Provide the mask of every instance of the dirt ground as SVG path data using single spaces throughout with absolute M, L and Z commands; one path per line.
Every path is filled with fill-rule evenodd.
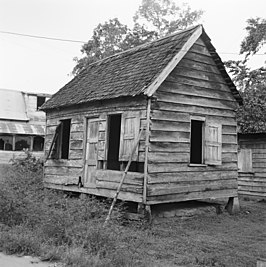
M 42 262 L 39 259 L 27 256 L 19 257 L 11 255 L 6 255 L 2 253 L 0 253 L 0 266 L 3 267 L 55 267 L 56 265 L 54 264 Z

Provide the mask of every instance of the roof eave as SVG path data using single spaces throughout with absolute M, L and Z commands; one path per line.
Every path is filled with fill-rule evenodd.
M 118 99 L 128 98 L 145 97 L 147 97 L 143 94 L 144 93 L 140 91 L 138 94 L 132 95 L 121 95 L 116 97 L 110 98 L 95 99 L 84 102 L 76 103 L 72 104 L 68 104 L 52 106 L 48 107 L 48 108 L 44 106 L 43 108 L 43 106 L 39 109 L 47 113 L 48 112 L 52 110 L 58 110 L 68 108 L 72 108 L 78 106 L 89 104 L 97 102 L 110 101 Z

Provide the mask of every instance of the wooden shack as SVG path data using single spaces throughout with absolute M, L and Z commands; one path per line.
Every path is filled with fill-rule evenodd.
M 241 99 L 237 90 L 226 72 L 222 62 L 201 25 L 199 25 L 101 60 L 90 65 L 55 94 L 41 109 L 46 110 L 47 120 L 45 148 L 48 157 L 44 169 L 44 182 L 47 187 L 107 197 L 113 197 L 140 131 L 145 128 L 119 196 L 120 199 L 149 205 L 190 200 L 227 197 L 231 200 L 237 197 L 237 128 L 235 111 Z
M 238 135 L 239 139 L 239 157 L 238 161 L 239 167 L 239 174 L 238 187 L 239 195 L 249 198 L 258 199 L 266 199 L 266 133 L 260 132 L 256 133 L 241 133 Z

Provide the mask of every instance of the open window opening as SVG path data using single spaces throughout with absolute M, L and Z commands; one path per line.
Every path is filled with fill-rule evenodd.
M 69 157 L 69 147 L 70 135 L 71 119 L 61 120 L 62 125 L 61 140 L 61 159 L 68 159 Z
M 130 172 L 137 172 L 144 173 L 144 162 L 140 162 L 132 161 L 130 166 L 129 169 Z M 121 165 L 121 167 L 122 165 L 121 170 L 125 170 L 126 167 L 128 162 L 122 162 Z
M 29 149 L 30 147 L 30 137 L 28 136 L 15 136 L 15 150 L 18 151 L 22 151 L 24 149 Z
M 204 123 L 203 121 L 195 120 L 191 120 L 191 130 L 190 149 L 190 163 L 195 164 L 202 164 L 203 162 L 203 131 Z
M 109 128 L 108 131 L 108 139 L 109 137 L 108 144 L 107 165 L 107 169 L 116 170 L 120 170 L 119 153 L 120 144 L 121 124 L 121 114 L 116 114 L 114 115 L 110 115 L 108 119 L 108 124 Z
M 37 96 L 37 110 L 39 110 L 39 109 L 45 102 L 45 97 L 41 96 Z
M 67 119 L 65 120 L 61 120 L 59 124 L 56 128 L 50 147 L 46 157 L 47 160 L 50 156 L 53 159 L 68 159 L 69 157 L 69 147 L 70 135 L 71 123 L 71 119 Z
M 126 167 L 133 148 L 138 136 L 139 130 L 139 117 L 126 115 L 126 114 L 116 114 L 108 116 L 108 140 L 107 163 L 106 168 L 112 170 L 118 170 L 123 171 Z M 144 172 L 144 162 L 138 162 L 138 147 L 134 153 L 133 160 L 129 168 L 129 171 L 134 172 Z M 98 167 L 102 165 L 100 161 L 100 165 L 98 162 Z
M 13 141 L 13 137 L 8 135 L 0 135 L 0 150 L 12 151 L 13 149 L 13 144 L 12 146 Z
M 33 139 L 33 151 L 43 151 L 44 147 L 44 138 L 41 136 L 34 136 Z

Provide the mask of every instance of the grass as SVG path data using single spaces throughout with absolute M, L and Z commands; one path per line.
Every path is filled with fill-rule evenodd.
M 123 207 L 118 207 L 110 224 L 105 228 L 101 227 L 107 214 L 110 203 L 92 198 L 81 199 L 68 196 L 58 192 L 44 189 L 41 181 L 42 173 L 41 163 L 37 162 L 30 155 L 25 162 L 15 162 L 14 167 L 4 167 L 5 171 L 0 185 L 0 250 L 8 254 L 22 254 L 38 256 L 45 260 L 61 261 L 65 266 L 97 266 L 101 267 L 108 266 L 194 266 L 249 267 L 256 266 L 257 258 L 266 258 L 266 215 L 265 202 L 241 201 L 241 212 L 237 215 L 206 213 L 188 219 L 170 218 L 161 220 L 155 224 L 149 225 L 144 222 L 129 222 L 122 219 Z
M 219 215 L 211 214 L 207 214 L 195 217 L 182 222 L 176 219 L 169 220 L 152 228 L 157 240 L 161 240 L 156 250 L 160 252 L 156 255 L 159 259 L 163 258 L 172 259 L 174 263 L 178 265 L 191 266 L 256 266 L 256 262 L 257 258 L 266 257 L 266 240 L 265 236 L 266 230 L 265 224 L 266 218 L 265 203 L 261 203 L 241 201 L 242 209 L 240 214 L 232 216 L 226 213 Z M 164 244 L 168 244 L 167 248 Z

